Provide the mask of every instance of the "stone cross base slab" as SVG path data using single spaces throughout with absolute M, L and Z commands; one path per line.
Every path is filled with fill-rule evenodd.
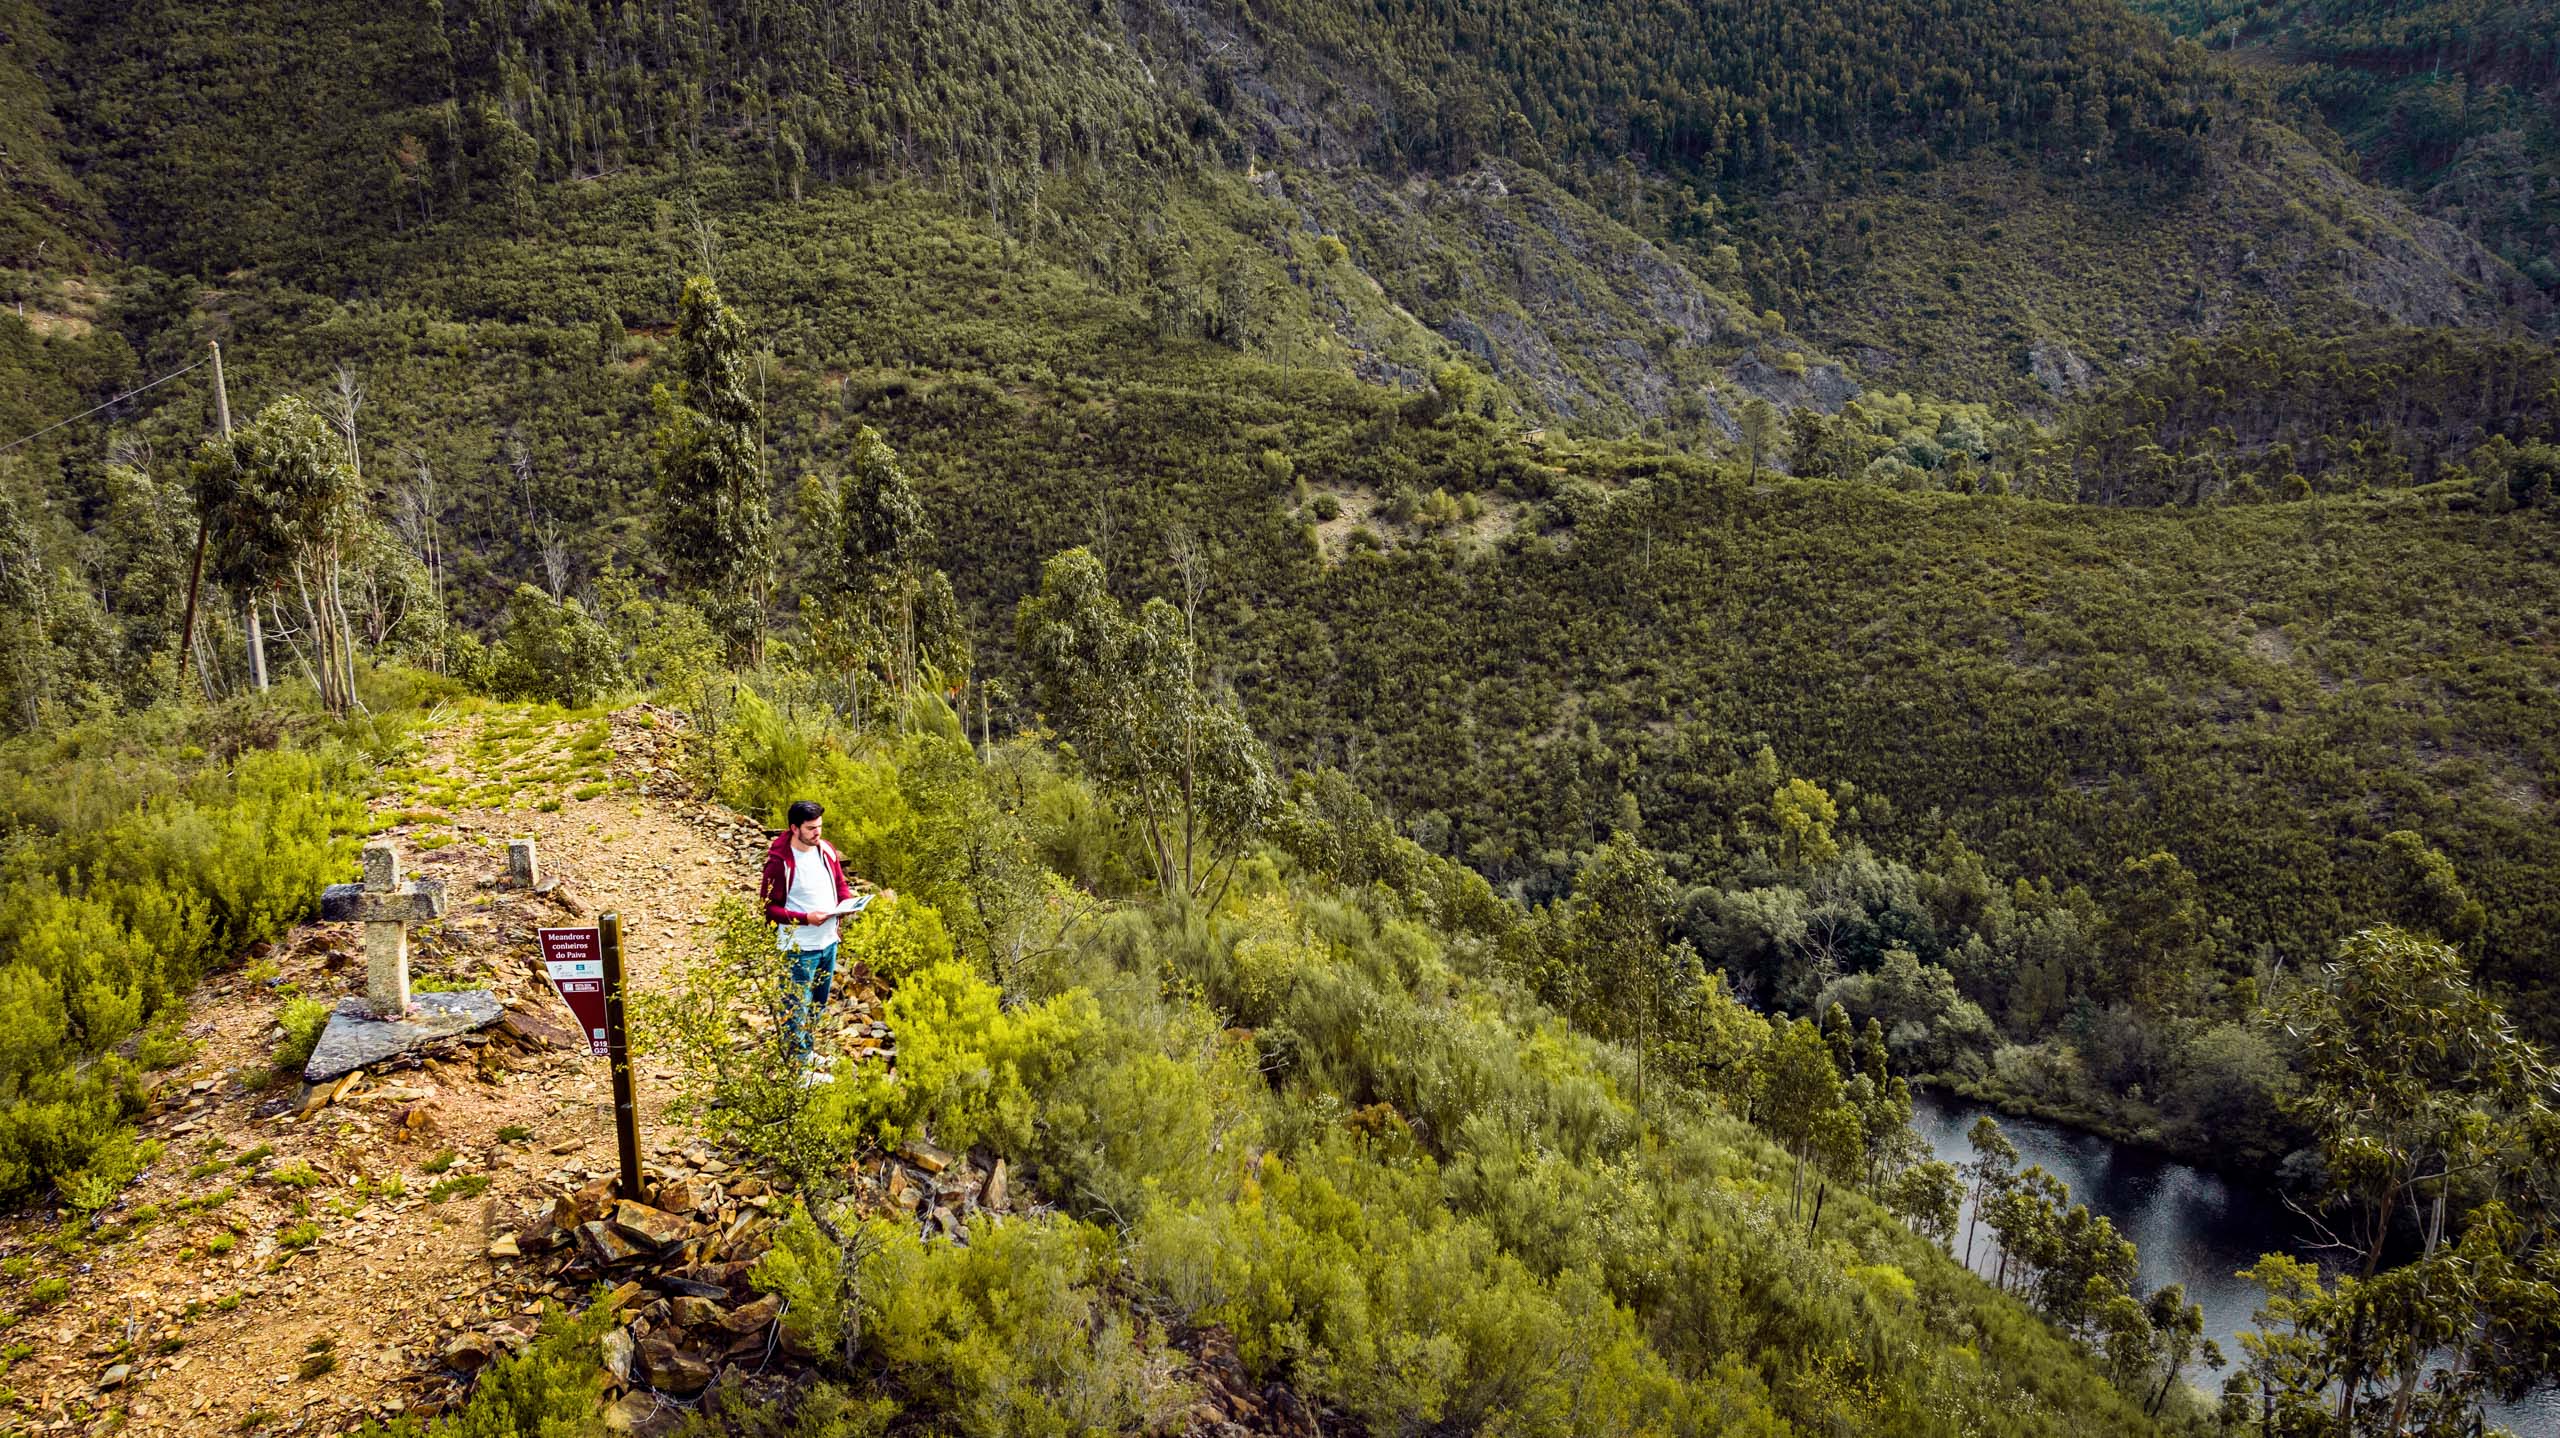
M 413 999 L 415 1013 L 405 1020 L 378 1019 L 362 998 L 341 998 L 304 1068 L 304 1079 L 312 1083 L 327 1080 L 426 1044 L 498 1023 L 504 1011 L 494 994 L 486 990 L 417 993 Z

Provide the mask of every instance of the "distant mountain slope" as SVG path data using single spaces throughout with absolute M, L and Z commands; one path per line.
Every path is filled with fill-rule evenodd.
M 1146 198 L 1191 174 L 1247 172 L 1294 205 L 1309 235 L 1343 238 L 1382 297 L 1509 387 L 1535 417 L 1708 444 L 1731 441 L 1743 396 L 1826 407 L 1875 384 L 2048 409 L 2057 395 L 2140 362 L 2180 334 L 2276 324 L 2331 334 L 2374 323 L 2505 327 L 2546 322 L 2543 298 L 2478 245 L 2340 173 L 2275 124 L 2217 64 L 2106 0 L 1963 7 L 1871 0 L 1810 15 L 1770 0 L 1565 6 L 1546 0 L 1456 9 L 1405 3 L 822 5 L 455 4 L 437 9 L 53 1 L 70 155 L 129 251 L 159 267 L 206 274 L 280 264 L 328 290 L 373 289 L 395 239 L 456 218 L 526 231 L 540 186 L 717 159 L 786 198 L 832 182 L 927 182 L 1008 234 L 1033 238 L 1110 213 L 1118 224 L 1077 238 L 1122 283 L 1158 283 L 1181 245 Z M 1338 345 L 1367 352 L 1356 298 L 1334 327 Z M 1414 382 L 1417 373 L 1371 362 L 1362 373 Z
M 7 271 L 82 270 L 105 239 L 100 213 L 88 190 L 64 163 L 62 125 L 53 110 L 46 77 L 64 67 L 69 57 L 46 23 L 38 0 L 0 0 L 0 299 L 17 300 L 27 283 L 6 278 Z
M 1187 150 L 1175 97 L 1150 87 L 1144 62 L 1081 8 L 1059 2 L 805 6 L 772 0 L 627 6 L 579 1 L 528 7 L 489 0 L 393 7 L 333 0 L 302 7 L 252 0 L 194 4 L 53 0 L 57 30 L 76 58 L 70 102 L 81 154 L 130 244 L 162 267 L 216 271 L 261 262 L 361 264 L 345 246 L 427 224 L 474 205 L 518 218 L 534 184 L 717 155 L 757 163 L 778 194 L 857 175 L 938 176 L 994 214 L 1013 218 L 1039 175 L 1103 162 L 1138 170 L 1181 163 Z
M 2546 291 L 2560 294 L 2560 5 L 2551 0 L 2428 0 L 2385 4 L 2370 0 L 2135 0 L 2135 4 L 2216 51 L 2273 72 L 2285 93 L 2321 114 L 2363 161 L 2367 174 L 2410 191 L 2428 212 L 2471 229 Z
M 2272 323 L 2337 334 L 2371 324 L 2547 327 L 2551 309 L 2528 282 L 2464 234 L 2341 172 L 2267 114 L 2230 71 L 2111 4 L 1995 5 L 1949 11 L 1886 1 L 1808 16 L 1795 7 L 1738 0 L 1712 6 L 1506 4 L 1444 20 L 1434 6 L 1207 6 L 1189 33 L 1200 89 L 1221 101 L 1263 151 L 1332 171 L 1452 177 L 1495 155 L 1544 171 L 1738 303 L 1801 334 L 1791 347 L 1841 356 L 1860 382 L 2046 407 L 2054 398 L 2154 355 L 2171 336 Z M 1432 282 L 1413 268 L 1389 290 L 1418 314 L 1458 319 L 1463 337 L 1485 325 L 1464 306 L 1483 286 Z

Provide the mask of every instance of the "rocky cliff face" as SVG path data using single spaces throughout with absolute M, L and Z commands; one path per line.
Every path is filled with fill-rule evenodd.
M 1839 365 L 1815 357 L 1711 280 L 1700 257 L 1651 242 L 1538 173 L 1507 161 L 1488 161 L 1454 177 L 1410 176 L 1398 181 L 1360 170 L 1293 170 L 1282 183 L 1307 226 L 1341 238 L 1352 262 L 1377 281 L 1381 293 L 1501 382 L 1537 416 L 1615 430 L 1734 431 L 1724 416 L 1738 398 L 1758 395 L 1785 406 L 1813 404 L 1830 411 L 1857 391 Z

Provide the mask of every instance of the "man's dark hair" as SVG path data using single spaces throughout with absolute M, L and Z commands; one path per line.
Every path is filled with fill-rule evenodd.
M 820 818 L 824 812 L 823 805 L 814 800 L 802 799 L 791 802 L 786 813 L 786 824 L 792 827 Z

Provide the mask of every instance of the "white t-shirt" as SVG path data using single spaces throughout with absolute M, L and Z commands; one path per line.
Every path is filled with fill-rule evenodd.
M 791 874 L 784 907 L 795 912 L 808 913 L 833 907 L 839 898 L 823 852 L 814 847 L 803 851 L 796 843 L 788 846 Z M 839 920 L 832 915 L 817 925 L 785 925 L 780 928 L 779 946 L 784 949 L 818 950 L 839 942 Z

